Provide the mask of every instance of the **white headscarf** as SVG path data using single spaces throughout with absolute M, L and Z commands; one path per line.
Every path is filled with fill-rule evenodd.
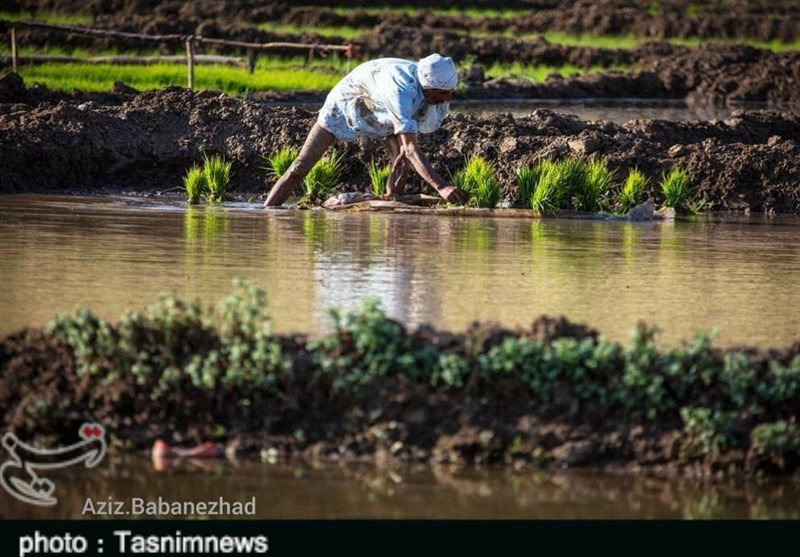
M 449 57 L 443 57 L 437 53 L 435 53 L 422 59 L 418 63 L 417 73 L 419 81 L 423 88 L 430 88 L 450 90 L 454 89 L 458 82 L 458 74 L 453 60 Z

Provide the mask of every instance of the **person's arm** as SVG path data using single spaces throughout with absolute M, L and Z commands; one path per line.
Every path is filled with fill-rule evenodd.
M 468 198 L 466 193 L 447 182 L 433 167 L 426 156 L 419 147 L 417 141 L 417 135 L 414 133 L 400 133 L 399 135 L 402 154 L 406 157 L 420 176 L 429 184 L 434 188 L 445 201 L 463 204 L 467 202 Z

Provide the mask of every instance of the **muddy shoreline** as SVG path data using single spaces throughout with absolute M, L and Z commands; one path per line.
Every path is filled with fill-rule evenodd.
M 138 192 L 159 191 L 177 187 L 185 170 L 205 152 L 222 154 L 235 163 L 231 191 L 264 195 L 272 184 L 263 169 L 264 157 L 284 146 L 301 146 L 316 114 L 296 107 L 268 107 L 260 103 L 210 92 L 194 93 L 180 87 L 136 95 L 117 107 L 84 101 L 46 103 L 37 107 L 16 103 L 0 104 L 0 193 L 85 191 L 114 189 Z M 707 200 L 712 210 L 728 209 L 790 213 L 800 212 L 800 139 L 800 114 L 738 111 L 725 121 L 699 122 L 673 122 L 637 119 L 620 126 L 606 121 L 588 122 L 547 110 L 536 110 L 531 116 L 515 119 L 508 115 L 480 118 L 458 114 L 451 115 L 441 130 L 421 137 L 421 145 L 440 172 L 454 172 L 469 155 L 481 155 L 496 163 L 506 199 L 513 197 L 515 169 L 539 157 L 601 156 L 618 173 L 637 166 L 654 181 L 671 168 L 686 167 L 696 187 L 693 201 Z M 337 143 L 346 160 L 337 191 L 369 191 L 366 163 L 374 156 L 386 157 L 382 143 L 375 141 Z M 409 179 L 410 190 L 434 194 L 416 178 Z M 651 184 L 650 194 L 659 202 L 661 193 Z
M 112 437 L 112 446 L 121 452 L 149 450 L 156 438 L 189 446 L 212 438 L 225 446 L 228 454 L 266 454 L 270 462 L 300 458 L 317 462 L 386 464 L 481 465 L 504 466 L 516 469 L 589 467 L 666 476 L 719 477 L 796 474 L 800 463 L 795 427 L 797 408 L 790 398 L 754 416 L 745 411 L 719 414 L 726 426 L 700 420 L 701 430 L 673 407 L 656 420 L 647 417 L 648 405 L 633 410 L 601 402 L 605 391 L 590 396 L 580 390 L 583 378 L 556 387 L 550 398 L 543 399 L 522 379 L 524 372 L 507 370 L 507 376 L 485 377 L 478 370 L 457 383 L 428 382 L 413 375 L 414 367 L 399 372 L 390 366 L 365 383 L 348 375 L 329 375 L 319 360 L 321 352 L 357 367 L 378 356 L 356 351 L 358 329 L 346 329 L 330 337 L 335 343 L 313 354 L 307 337 L 300 335 L 274 337 L 283 355 L 291 359 L 291 372 L 282 372 L 271 386 L 245 390 L 246 385 L 224 383 L 212 389 L 192 385 L 187 376 L 163 391 L 159 377 L 115 371 L 111 352 L 95 361 L 102 367 L 109 366 L 110 374 L 82 372 L 72 348 L 56 337 L 37 330 L 22 330 L 0 340 L 0 398 L 7 427 L 23 438 L 48 442 L 69 439 L 86 416 L 105 425 Z M 528 330 L 512 332 L 493 326 L 475 326 L 464 333 L 452 334 L 425 327 L 409 333 L 391 322 L 373 324 L 373 334 L 388 335 L 386 342 L 411 343 L 388 364 L 399 366 L 405 350 L 440 351 L 458 359 L 476 351 L 494 355 L 507 339 L 524 338 L 531 342 L 576 347 L 582 342 L 597 343 L 597 332 L 564 320 L 541 317 Z M 800 343 L 786 350 L 744 351 L 761 389 L 780 381 L 791 381 L 800 371 Z M 684 393 L 669 393 L 690 405 L 726 404 L 737 385 L 724 383 L 724 375 Z M 214 344 L 211 331 L 193 331 L 190 325 L 180 343 L 165 350 L 201 354 Z M 755 424 L 789 420 L 789 437 L 756 441 Z M 683 365 L 710 366 L 710 359 L 723 358 L 721 351 L 707 354 L 701 349 Z M 719 427 L 728 441 L 721 445 L 706 436 Z M 147 324 L 140 332 L 157 343 L 161 334 Z M 786 369 L 786 380 L 768 370 Z

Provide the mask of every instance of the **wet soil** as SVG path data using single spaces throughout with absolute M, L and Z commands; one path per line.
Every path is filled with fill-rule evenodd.
M 273 459 L 300 456 L 317 461 L 389 463 L 393 462 L 506 465 L 516 467 L 603 467 L 611 469 L 644 470 L 659 474 L 697 476 L 793 473 L 800 463 L 792 458 L 781 460 L 779 468 L 769 455 L 756 455 L 742 449 L 708 453 L 690 452 L 682 439 L 680 418 L 645 419 L 644 415 L 603 414 L 591 404 L 576 401 L 567 412 L 534 402 L 529 389 L 517 379 L 500 379 L 489 383 L 470 380 L 463 388 L 433 387 L 398 373 L 376 379 L 360 391 L 344 392 L 333 389 L 329 378 L 319 373 L 305 348 L 306 338 L 300 335 L 281 337 L 282 349 L 293 358 L 293 373 L 284 379 L 280 397 L 257 392 L 247 395 L 248 405 L 241 404 L 233 388 L 195 389 L 188 382 L 177 384 L 154 403 L 147 388 L 137 385 L 134 374 L 124 372 L 110 381 L 78 375 L 72 353 L 66 346 L 36 330 L 25 330 L 6 336 L 0 343 L 0 406 L 6 426 L 22 438 L 41 441 L 70 440 L 77 426 L 89 417 L 105 425 L 117 450 L 148 449 L 158 437 L 176 443 L 193 444 L 214 437 L 234 453 L 249 453 L 269 450 Z M 513 333 L 494 326 L 475 326 L 463 334 L 450 334 L 423 327 L 411 334 L 415 342 L 433 342 L 442 351 L 494 346 Z M 597 332 L 564 320 L 541 317 L 524 334 L 530 338 L 545 342 L 558 338 L 595 336 Z M 768 369 L 770 359 L 788 363 L 800 350 L 800 344 L 784 351 L 750 352 L 750 362 L 759 375 Z
M 62 101 L 54 105 L 47 102 L 37 106 L 16 102 L 0 104 L 0 192 L 136 191 L 153 193 L 178 186 L 185 170 L 205 152 L 222 154 L 234 163 L 232 192 L 264 194 L 272 184 L 263 169 L 265 156 L 284 146 L 301 147 L 316 114 L 296 107 L 270 107 L 257 102 L 210 92 L 197 93 L 175 87 L 136 95 L 117 106 L 88 101 Z M 507 114 L 484 118 L 452 114 L 438 132 L 421 136 L 421 145 L 439 171 L 454 172 L 470 155 L 481 155 L 496 163 L 506 199 L 514 196 L 514 171 L 539 157 L 602 156 L 619 175 L 636 166 L 651 178 L 650 192 L 659 203 L 660 193 L 655 185 L 663 173 L 678 166 L 687 169 L 695 185 L 694 200 L 707 199 L 711 208 L 797 213 L 800 206 L 800 114 L 735 111 L 728 120 L 705 122 L 673 122 L 654 120 L 632 120 L 621 126 L 605 121 L 589 122 L 547 110 L 537 110 L 530 116 L 516 119 Z M 339 187 L 334 191 L 370 191 L 365 165 L 373 156 L 388 157 L 380 141 L 339 142 L 336 148 L 346 155 Z M 416 177 L 409 178 L 410 191 L 434 193 Z
M 386 12 L 370 13 L 358 8 L 375 6 L 369 2 L 338 4 L 350 8 L 346 13 L 334 13 L 329 2 L 258 2 L 251 0 L 203 0 L 195 2 L 182 2 L 174 0 L 18 0 L 9 3 L 14 7 L 31 11 L 39 10 L 89 14 L 97 19 L 114 18 L 120 23 L 145 14 L 168 20 L 184 19 L 195 20 L 222 18 L 232 21 L 257 22 L 271 21 L 288 24 L 308 26 L 335 26 L 372 27 L 383 24 L 476 32 L 508 32 L 512 34 L 552 31 L 609 35 L 633 34 L 646 37 L 746 38 L 791 41 L 800 37 L 800 6 L 791 0 L 727 1 L 695 2 L 691 0 L 660 0 L 657 9 L 627 0 L 576 1 L 564 0 L 506 0 L 498 2 L 458 2 L 460 8 L 478 7 L 519 9 L 521 13 L 513 18 L 488 17 L 484 18 L 469 17 L 453 14 L 441 15 L 428 12 L 408 14 Z M 405 6 L 416 6 L 420 8 L 452 8 L 452 2 L 443 0 L 417 1 L 401 2 Z

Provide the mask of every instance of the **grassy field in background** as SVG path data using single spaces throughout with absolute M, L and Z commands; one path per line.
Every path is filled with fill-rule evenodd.
M 662 39 L 630 35 L 617 36 L 568 33 L 557 31 L 542 34 L 536 33 L 525 34 L 482 32 L 471 33 L 472 36 L 487 37 L 502 36 L 527 40 L 532 40 L 542 36 L 552 44 L 615 49 L 631 49 L 645 42 L 661 40 L 674 44 L 692 47 L 708 44 L 743 44 L 776 52 L 800 51 L 800 40 L 787 43 L 778 40 L 766 41 L 751 39 L 700 39 L 695 37 Z M 315 34 L 320 36 L 346 39 L 355 39 L 371 31 L 370 27 L 334 26 L 301 26 L 267 22 L 257 24 L 260 29 L 279 34 Z M 91 17 L 80 14 L 60 14 L 48 12 L 18 12 L 0 11 L 0 19 L 30 20 L 69 25 L 90 25 Z M 513 18 L 527 10 L 493 9 L 465 9 L 450 8 L 430 10 L 434 13 L 446 15 L 464 15 L 476 18 L 490 17 Z M 369 13 L 404 13 L 413 14 L 425 11 L 419 8 L 403 7 L 376 7 L 363 10 Z M 346 13 L 351 8 L 333 7 L 327 10 L 337 13 Z
M 550 43 L 558 45 L 616 49 L 631 49 L 650 41 L 662 41 L 682 46 L 695 47 L 705 44 L 743 44 L 776 52 L 800 51 L 800 40 L 787 43 L 778 40 L 766 41 L 751 39 L 736 40 L 730 39 L 668 38 L 662 39 L 632 35 L 613 36 L 609 35 L 575 34 L 557 31 L 542 33 L 517 34 L 509 32 L 505 33 L 479 32 L 471 33 L 471 36 L 487 38 L 500 36 L 524 40 L 534 40 L 542 36 Z M 258 26 L 264 30 L 281 34 L 315 34 L 320 36 L 352 40 L 370 32 L 371 28 L 345 26 L 341 27 L 331 26 L 322 27 L 287 25 L 263 23 Z M 456 31 L 457 33 L 467 35 L 466 31 Z
M 155 89 L 170 85 L 185 86 L 187 77 L 186 67 L 179 64 L 161 64 L 145 66 L 98 64 L 79 64 L 48 63 L 33 65 L 23 65 L 20 72 L 27 84 L 39 83 L 52 89 L 94 91 L 109 91 L 117 80 L 140 90 Z M 260 91 L 329 90 L 344 76 L 345 72 L 324 72 L 318 69 L 295 67 L 260 67 L 251 75 L 243 69 L 224 66 L 195 66 L 195 88 L 217 90 L 232 94 Z M 486 76 L 490 78 L 507 77 L 529 79 L 541 83 L 550 73 L 565 76 L 603 71 L 602 67 L 582 68 L 571 65 L 559 66 L 508 64 L 493 64 L 487 68 Z
M 306 67 L 303 58 L 259 58 L 254 74 L 247 73 L 246 69 L 217 65 L 195 65 L 195 88 L 217 90 L 232 94 L 239 94 L 258 91 L 329 90 L 346 74 L 344 61 L 318 61 Z M 52 89 L 94 91 L 109 91 L 115 82 L 119 81 L 140 90 L 155 89 L 170 85 L 187 86 L 187 68 L 180 64 L 160 64 L 144 66 L 128 65 L 66 63 L 22 64 L 20 73 L 27 84 L 39 83 Z M 76 50 L 69 53 L 75 55 Z M 98 55 L 108 55 L 104 52 Z
M 328 37 L 334 37 L 346 39 L 351 39 L 356 38 L 369 32 L 371 28 L 358 27 L 338 26 L 325 27 L 319 26 L 299 26 L 266 22 L 258 24 L 258 28 L 265 31 L 280 34 L 301 34 L 305 33 Z
M 195 70 L 195 88 L 219 90 L 232 94 L 240 94 L 251 91 L 329 90 L 347 73 L 346 60 L 335 55 L 325 59 L 316 59 L 308 65 L 305 57 L 259 57 L 254 75 L 244 69 L 219 65 L 196 65 Z M 141 90 L 155 89 L 168 85 L 184 86 L 186 82 L 186 68 L 183 64 L 128 65 L 66 63 L 22 64 L 21 74 L 27 83 L 40 83 L 50 88 L 63 90 L 108 91 L 117 80 Z M 490 78 L 506 77 L 527 79 L 540 82 L 553 73 L 565 76 L 603 71 L 602 67 L 583 68 L 569 64 L 561 66 L 537 65 L 526 65 L 518 63 L 496 63 L 486 67 L 486 76 Z M 83 49 L 65 49 L 56 47 L 38 50 L 27 47 L 21 49 L 21 55 L 42 54 L 77 57 L 112 56 L 120 53 L 116 51 L 90 53 Z M 0 45 L 0 56 L 10 55 L 8 47 Z M 469 63 L 461 63 L 461 67 L 467 67 Z M 612 69 L 621 70 L 626 69 L 621 66 Z
M 0 10 L 0 19 L 28 21 L 36 21 L 53 24 L 74 25 L 88 25 L 92 22 L 92 17 L 81 14 L 65 14 L 49 12 L 38 12 L 36 13 L 28 12 L 6 11 Z
M 474 18 L 503 18 L 510 19 L 529 12 L 531 10 L 525 9 L 503 9 L 481 8 L 439 8 L 425 9 L 417 7 L 405 6 L 386 6 L 382 7 L 332 7 L 328 10 L 338 14 L 346 14 L 358 10 L 372 15 L 383 13 L 402 13 L 410 15 L 416 15 L 423 12 L 429 12 L 437 15 L 456 16 L 466 16 Z
M 592 66 L 588 68 L 576 66 L 571 64 L 566 64 L 562 66 L 538 65 L 528 65 L 517 63 L 496 63 L 486 67 L 485 76 L 488 78 L 521 78 L 530 79 L 539 83 L 544 82 L 547 77 L 552 74 L 557 74 L 563 77 L 608 71 L 625 71 L 627 68 L 623 66 L 615 66 L 610 68 L 606 68 L 601 66 Z
M 675 38 L 659 39 L 632 35 L 616 36 L 599 36 L 588 34 L 573 34 L 561 32 L 547 32 L 542 35 L 549 43 L 570 46 L 580 46 L 615 49 L 632 49 L 645 42 L 662 41 L 673 44 L 694 47 L 706 44 L 742 44 L 775 52 L 800 51 L 800 41 L 785 43 L 777 40 L 767 41 L 761 41 L 753 39 L 734 40 L 722 39 Z M 540 34 L 528 34 L 526 35 L 514 35 L 515 38 L 534 39 Z

